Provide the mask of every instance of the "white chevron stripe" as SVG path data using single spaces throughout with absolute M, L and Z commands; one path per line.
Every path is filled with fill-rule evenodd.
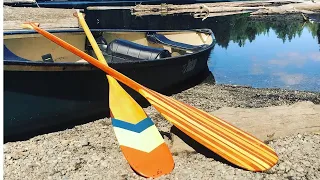
M 136 149 L 142 151 L 149 153 L 150 152 L 163 143 L 164 143 L 164 141 L 158 130 L 155 126 L 156 125 L 151 126 L 140 133 L 133 132 L 128 130 L 116 127 L 113 128 L 119 143 L 121 145 Z

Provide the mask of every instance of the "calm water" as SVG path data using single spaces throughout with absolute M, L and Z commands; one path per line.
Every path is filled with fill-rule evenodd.
M 200 19 L 196 19 L 189 15 L 168 15 L 164 17 L 158 16 L 146 16 L 140 17 L 132 16 L 130 11 L 108 10 L 110 11 L 95 11 L 85 13 L 89 23 L 92 28 L 112 28 L 116 29 L 120 28 L 141 29 L 164 29 L 168 30 L 204 28 L 208 28 L 212 30 L 216 39 L 217 43 L 211 54 L 209 62 L 209 66 L 215 77 L 217 83 L 224 84 L 231 84 L 244 85 L 256 87 L 273 87 L 300 90 L 316 91 L 320 92 L 320 53 L 319 49 L 320 37 L 320 24 L 304 23 L 300 15 L 295 17 L 291 16 L 288 20 L 288 16 L 275 19 L 264 20 L 252 19 L 245 15 L 240 15 L 209 18 L 203 21 Z
M 246 85 L 256 87 L 274 87 L 298 90 L 320 91 L 320 56 L 318 34 L 317 35 L 319 24 L 304 24 L 298 23 L 278 24 L 278 27 L 273 24 L 259 23 L 247 24 L 242 30 L 238 27 L 230 28 L 229 41 L 218 42 L 212 53 L 209 63 L 210 70 L 213 72 L 217 83 L 224 84 L 229 84 Z

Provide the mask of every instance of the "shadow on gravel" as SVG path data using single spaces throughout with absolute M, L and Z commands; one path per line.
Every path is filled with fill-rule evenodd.
M 217 161 L 222 162 L 220 163 L 226 164 L 235 168 L 244 169 L 233 164 L 223 158 L 217 154 L 213 152 L 193 139 L 188 136 L 176 127 L 174 126 L 172 126 L 171 131 L 173 133 L 176 135 L 187 144 L 191 147 L 197 152 L 203 155 L 208 158 L 212 158 Z

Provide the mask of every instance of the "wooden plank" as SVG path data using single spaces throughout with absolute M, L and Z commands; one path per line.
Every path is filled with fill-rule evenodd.
M 228 15 L 233 14 L 239 14 L 239 12 L 250 11 L 252 15 L 261 15 L 278 14 L 301 13 L 311 13 L 320 12 L 320 2 L 316 2 L 295 0 L 271 0 L 269 1 L 256 1 L 232 2 L 210 3 L 195 4 L 175 5 L 171 4 L 151 5 L 138 5 L 131 9 L 133 15 L 137 16 L 156 15 L 163 15 L 185 13 L 208 13 L 228 13 Z

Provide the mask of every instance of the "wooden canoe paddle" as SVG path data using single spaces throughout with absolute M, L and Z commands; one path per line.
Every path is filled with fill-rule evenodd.
M 264 143 L 251 135 L 223 120 L 203 111 L 184 103 L 178 101 L 170 97 L 163 95 L 145 87 L 110 67 L 107 66 L 80 50 L 52 34 L 38 27 L 32 23 L 28 24 L 36 31 L 57 44 L 85 60 L 138 92 L 143 96 L 170 122 L 183 132 L 198 142 L 235 165 L 251 171 L 264 171 L 269 169 L 277 163 L 278 157 L 275 151 Z
M 152 120 L 148 117 L 142 108 L 120 85 L 113 77 L 106 75 L 109 83 L 109 104 L 112 124 L 115 134 L 120 145 L 120 149 L 131 167 L 139 174 L 145 177 L 158 177 L 162 175 L 168 174 L 174 169 L 174 161 L 170 151 Z M 87 25 L 81 13 L 78 12 L 78 18 L 100 62 L 107 66 L 107 63 Z
M 113 77 L 106 75 L 109 83 L 109 103 L 111 114 L 113 128 L 123 153 L 129 163 L 134 170 L 145 177 L 158 177 L 165 174 L 169 174 L 174 168 L 174 161 L 169 149 L 158 130 L 150 118 L 146 114 L 142 108 L 120 85 Z M 87 37 L 99 61 L 107 65 L 108 65 L 84 18 L 82 14 L 77 10 L 77 17 L 86 34 Z

